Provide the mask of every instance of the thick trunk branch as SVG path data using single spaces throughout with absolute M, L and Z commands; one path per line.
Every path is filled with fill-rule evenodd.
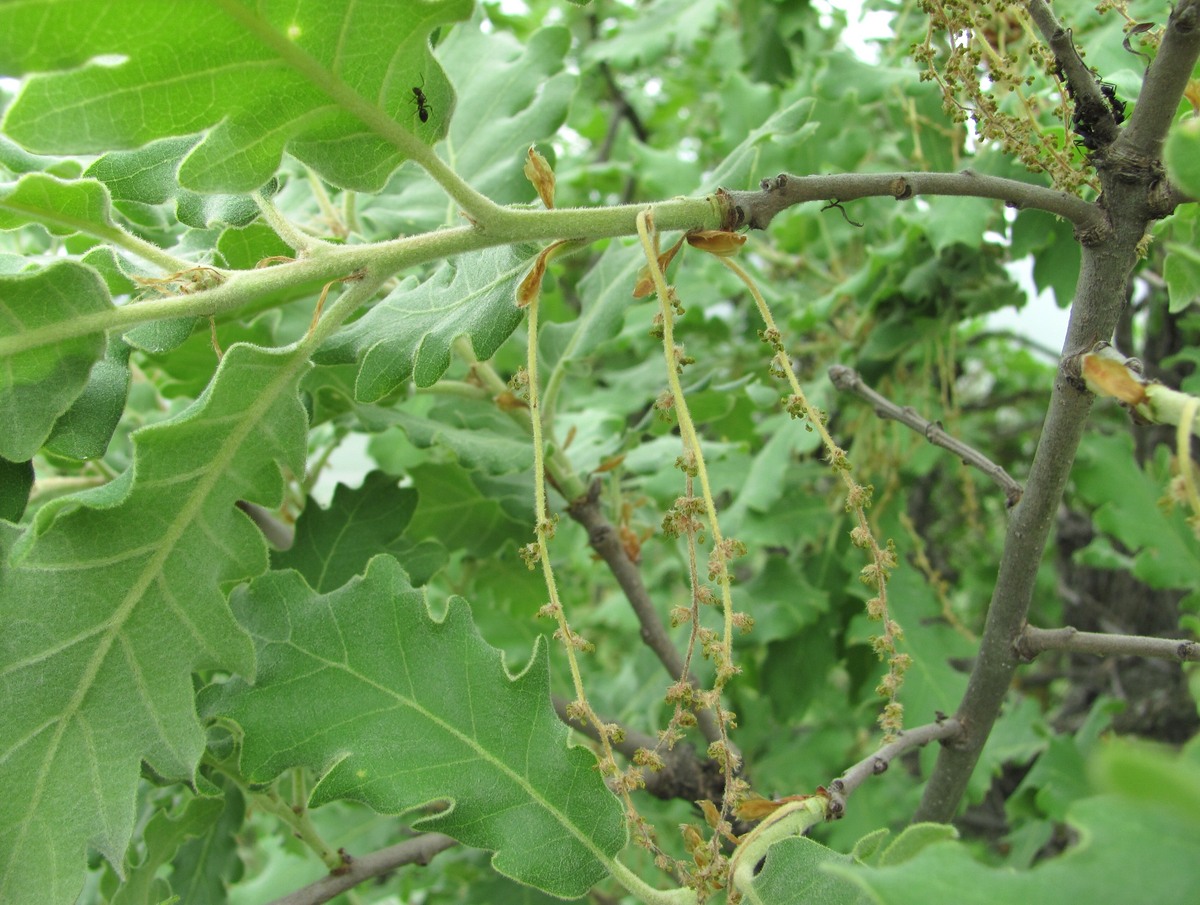
M 1126 135 L 1120 136 L 1106 155 L 1097 155 L 1096 163 L 1103 189 L 1101 205 L 1111 224 L 1111 233 L 1094 244 L 1084 242 L 1080 273 L 1063 353 L 1042 432 L 1022 498 L 1012 513 L 978 656 L 957 715 L 966 732 L 960 745 L 942 748 L 914 820 L 947 821 L 953 817 L 1008 690 L 1019 659 L 1015 645 L 1024 630 L 1038 567 L 1065 487 L 1093 398 L 1069 365 L 1100 341 L 1109 341 L 1125 303 L 1129 281 L 1147 225 L 1161 214 L 1162 172 L 1159 160 L 1140 157 L 1124 145 Z M 1171 104 L 1174 109 L 1200 52 L 1199 0 L 1186 0 L 1173 11 L 1155 64 L 1150 71 L 1157 84 L 1179 88 Z M 1180 71 L 1155 73 L 1165 56 Z M 1162 123 L 1146 127 L 1147 135 L 1166 132 Z M 1062 27 L 1054 23 L 1054 33 L 1043 35 L 1051 41 Z

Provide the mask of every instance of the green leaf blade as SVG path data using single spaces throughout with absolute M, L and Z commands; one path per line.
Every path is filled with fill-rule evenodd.
M 446 560 L 445 549 L 433 542 L 416 545 L 404 535 L 417 506 L 418 492 L 410 487 L 399 487 L 396 478 L 379 471 L 369 473 L 359 489 L 338 485 L 329 509 L 322 509 L 311 499 L 297 522 L 294 545 L 289 549 L 272 555 L 272 567 L 277 570 L 296 569 L 314 590 L 325 593 L 339 587 L 356 575 L 362 574 L 371 558 L 378 554 L 389 553 L 402 563 L 415 586 L 424 583 Z
M 94 362 L 104 353 L 105 341 L 101 331 L 39 347 L 22 349 L 31 334 L 46 332 L 81 317 L 113 310 L 105 284 L 98 274 L 90 268 L 66 260 L 37 271 L 0 277 L 0 345 L 9 339 L 17 347 L 0 358 L 0 456 L 11 461 L 29 461 L 46 440 L 55 422 L 85 388 Z
M 232 718 L 246 730 L 241 767 L 252 778 L 263 781 L 298 763 L 326 771 L 312 792 L 313 805 L 344 798 L 361 801 L 383 813 L 398 813 L 439 800 L 451 801 L 450 808 L 417 821 L 422 829 L 444 832 L 470 845 L 496 851 L 492 863 L 501 873 L 555 895 L 577 898 L 608 873 L 605 864 L 626 842 L 621 808 L 596 773 L 594 757 L 584 749 L 566 747 L 566 731 L 549 705 L 548 654 L 539 645 L 524 672 L 511 678 L 498 652 L 482 641 L 464 602 L 452 599 L 444 618 L 437 623 L 393 559 L 373 559 L 365 577 L 325 596 L 314 595 L 295 573 L 270 573 L 238 600 L 238 613 L 258 640 L 261 670 L 254 688 L 237 681 L 203 694 L 212 712 Z
M 452 342 L 462 336 L 468 337 L 478 358 L 488 360 L 517 327 L 524 316 L 514 302 L 514 289 L 527 270 L 529 258 L 506 246 L 464 258 L 455 265 L 448 265 L 420 285 L 403 284 L 323 347 L 318 362 L 341 363 L 358 360 L 360 368 L 354 392 L 359 402 L 374 402 L 391 393 L 411 377 L 420 388 L 433 385 L 449 368 Z
M 158 139 L 209 131 L 179 167 L 181 185 L 200 192 L 249 192 L 268 181 L 289 149 L 332 182 L 358 190 L 375 191 L 404 158 L 396 143 L 405 135 L 428 143 L 443 135 L 454 103 L 449 83 L 428 52 L 428 35 L 434 28 L 468 16 L 473 5 L 467 0 L 433 0 L 415 5 L 373 0 L 343 5 L 309 1 L 283 6 L 224 0 L 190 9 L 185 38 L 172 0 L 90 3 L 36 1 L 0 7 L 0 58 L 7 62 L 6 74 L 33 73 L 5 117 L 4 131 L 27 149 L 71 153 L 93 153 L 138 147 Z M 429 123 L 417 123 L 411 88 L 424 80 L 431 102 Z
M 254 674 L 252 642 L 233 618 L 219 588 L 261 572 L 267 565 L 264 540 L 235 505 L 239 499 L 278 505 L 284 489 L 278 463 L 302 474 L 307 424 L 296 387 L 306 363 L 297 356 L 240 345 L 230 348 L 209 391 L 178 417 L 135 434 L 135 465 L 124 477 L 98 490 L 45 504 L 24 536 L 6 530 L 0 581 L 0 623 L 7 627 L 0 645 L 0 700 L 22 702 L 6 711 L 6 731 L 0 758 L 0 901 L 72 902 L 82 882 L 85 846 L 90 845 L 119 865 L 131 834 L 140 761 L 146 760 L 163 776 L 190 781 L 205 741 L 194 708 L 191 672 L 211 668 Z

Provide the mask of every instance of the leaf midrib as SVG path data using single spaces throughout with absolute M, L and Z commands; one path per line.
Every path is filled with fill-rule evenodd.
M 75 693 L 57 720 L 56 730 L 48 743 L 47 751 L 36 777 L 28 811 L 19 823 L 9 863 L 21 857 L 22 847 L 46 788 L 51 771 L 64 735 L 76 718 L 102 667 L 122 630 L 186 530 L 203 510 L 209 491 L 219 483 L 247 437 L 259 426 L 259 421 L 274 404 L 283 387 L 287 386 L 307 360 L 305 351 L 294 352 L 289 365 L 278 369 L 276 379 L 268 383 L 266 391 L 255 396 L 255 404 L 243 410 L 240 425 L 219 448 L 223 454 L 213 459 L 210 467 L 197 483 L 186 506 L 180 509 L 178 518 L 168 524 L 157 554 L 148 561 L 118 608 L 109 619 L 109 627 L 102 637 L 79 682 Z M 0 900 L 7 883 L 0 880 Z M 5 871 L 5 877 L 12 876 L 12 872 Z M 196 417 L 204 417 L 202 410 Z
M 432 722 L 478 754 L 480 758 L 508 777 L 536 803 L 553 816 L 555 820 L 580 842 L 603 864 L 608 864 L 612 859 L 571 821 L 568 816 L 547 799 L 525 778 L 493 755 L 472 737 L 465 734 L 413 700 L 357 671 L 348 663 L 336 662 L 300 647 L 292 641 L 283 642 L 305 656 L 323 664 L 326 668 L 343 670 L 346 674 L 396 701 L 398 705 L 406 707 Z M 539 637 L 532 657 L 538 657 L 541 641 Z M 471 707 L 472 721 L 475 710 Z

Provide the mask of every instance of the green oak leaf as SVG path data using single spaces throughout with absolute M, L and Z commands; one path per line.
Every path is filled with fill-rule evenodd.
M 403 535 L 418 504 L 418 492 L 410 487 L 400 488 L 396 478 L 379 471 L 369 473 L 359 488 L 337 485 L 330 507 L 323 509 L 310 499 L 296 524 L 295 540 L 291 549 L 272 554 L 272 567 L 279 570 L 292 568 L 301 573 L 310 586 L 321 593 L 336 589 L 364 571 L 369 560 L 377 554 L 390 553 L 402 563 L 414 584 L 421 585 L 446 562 L 445 548 L 432 540 L 416 544 Z
M 21 174 L 31 172 L 48 172 L 66 179 L 77 177 L 82 168 L 78 162 L 68 158 L 32 155 L 0 133 L 0 166 L 15 174 Z M 3 94 L 0 94 L 0 107 L 10 99 Z
M 445 145 L 453 150 L 454 172 L 500 205 L 535 200 L 535 191 L 523 172 L 528 146 L 554 137 L 565 123 L 578 77 L 566 71 L 566 56 L 571 42 L 569 30 L 560 27 L 544 28 L 534 32 L 523 46 L 503 31 L 488 32 L 478 27 L 456 28 L 438 48 L 438 59 L 452 79 L 458 98 Z M 397 180 L 400 190 L 362 199 L 358 215 L 379 235 L 401 235 L 441 226 L 447 217 L 444 191 L 428 179 Z
M 227 0 L 189 6 L 185 21 L 175 0 L 90 0 L 86 2 L 34 1 L 0 5 L 0 55 L 7 75 L 31 74 L 5 115 L 4 132 L 34 153 L 93 153 L 138 147 L 158 139 L 205 133 L 179 166 L 179 184 L 198 192 L 245 192 L 259 188 L 274 175 L 285 149 L 334 184 L 362 191 L 377 191 L 404 158 L 396 145 L 416 138 L 428 144 L 444 134 L 454 105 L 452 88 L 429 52 L 428 36 L 435 28 L 470 15 L 471 0 L 429 0 L 422 2 L 300 0 L 286 5 Z M 428 122 L 420 122 L 412 88 L 421 86 L 428 100 Z
M 32 461 L 12 462 L 0 456 L 0 518 L 15 522 L 20 519 L 28 503 L 34 481 L 35 475 Z
M 827 873 L 824 866 L 832 864 L 854 864 L 853 858 L 830 849 L 806 837 L 798 836 L 783 839 L 770 847 L 761 871 L 756 874 L 750 888 L 743 890 L 743 901 L 751 905 L 804 905 L 817 902 L 823 905 L 867 905 L 870 900 L 852 883 L 844 877 Z
M 409 442 L 418 449 L 440 448 L 449 450 L 463 467 L 493 475 L 528 473 L 533 467 L 533 451 L 527 430 L 523 433 L 515 423 L 490 400 L 447 399 L 432 407 L 426 415 L 400 409 L 389 413 L 387 418 L 403 430 Z M 387 434 L 373 442 L 386 443 Z
M 1178 123 L 1171 131 L 1164 146 L 1163 159 L 1172 182 L 1182 190 L 1193 197 L 1200 196 L 1200 120 L 1192 118 Z
M 11 461 L 27 461 L 42 446 L 60 415 L 66 411 L 84 389 L 93 366 L 106 347 L 101 321 L 96 331 L 76 338 L 38 346 L 39 337 L 52 336 L 58 326 L 79 318 L 113 310 L 105 284 L 96 271 L 74 262 L 63 261 L 39 270 L 0 276 L 0 373 L 0 456 Z
M 81 460 L 99 458 L 104 455 L 124 410 L 130 382 L 129 359 L 131 348 L 119 340 L 110 339 L 105 357 L 93 366 L 87 384 L 68 410 L 57 420 L 46 442 L 46 450 L 60 455 Z
M 316 595 L 295 572 L 271 572 L 235 595 L 233 608 L 256 640 L 260 666 L 254 686 L 239 679 L 204 690 L 200 700 L 207 714 L 234 720 L 244 731 L 241 768 L 252 782 L 266 782 L 293 766 L 305 765 L 321 773 L 309 802 L 314 806 L 341 799 L 360 800 L 379 812 L 398 814 L 440 800 L 449 806 L 414 821 L 421 830 L 443 832 L 469 845 L 494 851 L 493 866 L 504 875 L 561 897 L 579 897 L 609 873 L 607 864 L 626 843 L 622 806 L 606 787 L 588 750 L 567 745 L 567 732 L 550 704 L 548 654 L 539 642 L 525 671 L 514 677 L 507 672 L 502 655 L 480 637 L 464 600 L 453 598 L 440 622 L 431 616 L 423 593 L 413 590 L 399 564 L 386 555 L 371 561 L 365 576 L 327 595 Z
M 40 223 L 54 236 L 66 236 L 81 232 L 111 240 L 120 238 L 122 234 L 112 221 L 112 201 L 108 190 L 103 183 L 92 179 L 64 180 L 42 173 L 30 173 L 16 182 L 0 186 L 0 230 L 18 229 L 32 222 Z
M 444 266 L 421 284 L 403 283 L 357 321 L 340 331 L 319 351 L 316 360 L 324 364 L 343 364 L 358 360 L 359 368 L 354 394 L 359 402 L 374 402 L 396 390 L 411 378 L 420 388 L 434 385 L 449 367 L 452 342 L 459 337 L 468 337 L 478 359 L 489 359 L 520 323 L 524 314 L 514 304 L 515 287 L 528 271 L 530 255 L 506 246 L 466 256 Z
M 742 141 L 705 180 L 704 187 L 707 191 L 722 186 L 743 186 L 754 180 L 763 145 L 786 139 L 790 151 L 818 130 L 818 124 L 810 121 L 814 106 L 813 98 L 802 98 L 774 112 L 760 125 L 750 131 Z
M 180 162 L 199 141 L 195 135 L 164 139 L 130 151 L 114 151 L 102 156 L 88 167 L 84 175 L 106 184 L 118 209 L 124 201 L 141 205 L 155 205 L 174 200 L 176 218 L 185 225 L 202 229 L 218 224 L 241 227 L 255 220 L 259 214 L 259 207 L 249 195 L 201 195 L 180 186 L 177 175 Z
M 1194 898 L 1200 847 L 1200 823 L 1195 816 L 1157 803 L 1116 796 L 1100 796 L 1077 801 L 1068 812 L 1066 820 L 1078 830 L 1080 840 L 1063 854 L 1024 871 L 993 867 L 975 860 L 967 846 L 958 842 L 936 842 L 902 863 L 876 868 L 845 864 L 832 865 L 826 869 L 857 885 L 878 905 L 912 905 L 951 901 L 965 905 L 1021 905 L 1046 901 L 1051 890 L 1053 901 L 1145 903 L 1187 902 Z
M 203 828 L 200 833 L 184 842 L 173 857 L 170 881 L 173 893 L 186 905 L 226 901 L 228 897 L 227 883 L 241 875 L 242 864 L 238 849 L 238 836 L 246 817 L 246 803 L 242 794 L 234 784 L 227 781 L 224 785 L 224 800 L 222 808 L 216 819 Z
M 1162 239 L 1166 253 L 1162 266 L 1162 272 L 1167 284 L 1169 313 L 1176 314 L 1182 312 L 1194 305 L 1200 304 L 1200 214 L 1195 205 L 1181 206 L 1173 216 L 1162 222 L 1155 231 L 1155 240 Z M 1187 393 L 1187 386 L 1178 387 Z
M 223 801 L 215 798 L 193 798 L 178 816 L 173 817 L 165 810 L 157 810 L 142 833 L 146 843 L 146 852 L 140 863 L 128 866 L 124 881 L 109 901 L 110 905 L 154 905 L 167 900 L 173 890 L 167 880 L 158 876 L 159 870 L 173 860 L 180 848 L 190 840 L 208 833 L 223 813 Z
M 933 844 L 958 838 L 958 833 L 955 828 L 946 824 L 930 823 L 917 823 L 909 826 L 894 840 L 886 848 L 880 856 L 879 865 L 884 866 L 903 863 Z
M 554 137 L 565 121 L 578 77 L 566 71 L 565 59 L 571 45 L 571 32 L 565 27 L 549 27 L 534 32 L 522 47 L 504 33 L 489 34 L 480 28 L 457 29 L 439 49 L 439 57 L 462 89 L 449 139 L 455 146 L 455 169 L 474 186 L 501 204 L 531 199 L 532 189 L 522 172 L 530 142 Z
M 501 498 L 501 494 L 510 489 L 498 484 L 490 486 L 481 473 L 469 471 L 457 463 L 425 464 L 409 468 L 409 475 L 421 496 L 410 530 L 411 536 L 435 538 L 449 549 L 462 549 L 477 557 L 493 556 L 507 541 L 522 543 L 529 539 L 532 524 L 528 516 L 520 518 L 515 515 L 514 500 Z M 521 510 L 528 513 L 532 508 L 531 500 L 521 500 Z
M 1134 553 L 1133 575 L 1155 588 L 1197 588 L 1200 584 L 1200 547 L 1181 510 L 1165 510 L 1158 504 L 1170 479 L 1166 448 L 1159 448 L 1157 458 L 1142 468 L 1135 459 L 1132 439 L 1119 436 L 1088 436 L 1080 448 L 1079 461 L 1073 474 L 1080 496 L 1096 508 L 1093 518 L 1097 528 L 1117 539 Z M 1094 542 L 1079 555 L 1084 562 L 1099 542 Z
M 241 228 L 230 228 L 223 231 L 217 241 L 217 249 L 228 268 L 244 270 L 254 269 L 262 259 L 274 256 L 290 256 L 295 252 L 281 239 L 277 233 L 264 223 L 257 222 Z
M 543 355 L 554 365 L 546 386 L 558 384 L 566 375 L 584 371 L 584 362 L 602 345 L 618 336 L 624 324 L 626 311 L 637 302 L 631 295 L 630 288 L 636 281 L 638 272 L 645 266 L 645 258 L 635 250 L 618 242 L 612 242 L 579 283 L 582 308 L 579 318 L 565 323 L 547 323 L 539 329 L 539 348 Z
M 0 536 L 0 701 L 6 701 L 0 744 L 0 902 L 73 903 L 82 883 L 88 845 L 120 865 L 133 830 L 135 794 L 142 760 L 165 778 L 191 781 L 205 741 L 193 704 L 192 671 L 215 668 L 253 675 L 254 647 L 232 616 L 221 590 L 267 568 L 266 542 L 236 504 L 241 499 L 272 508 L 280 504 L 284 488 L 279 463 L 293 474 L 304 474 L 307 422 L 296 387 L 308 364 L 303 356 L 237 344 L 228 350 L 212 384 L 195 403 L 175 417 L 134 433 L 134 466 L 105 487 L 46 503 L 24 535 L 7 527 Z

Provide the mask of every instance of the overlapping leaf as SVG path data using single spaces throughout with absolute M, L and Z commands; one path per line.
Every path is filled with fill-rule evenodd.
M 296 356 L 238 344 L 227 352 L 211 388 L 181 416 L 135 433 L 135 464 L 122 478 L 94 492 L 45 504 L 24 536 L 4 531 L 0 581 L 0 699 L 6 703 L 0 767 L 0 901 L 28 903 L 73 902 L 82 882 L 85 847 L 90 845 L 119 865 L 134 825 L 133 803 L 141 760 L 166 777 L 190 779 L 205 742 L 193 707 L 192 671 L 213 667 L 252 675 L 254 663 L 251 641 L 234 620 L 219 589 L 264 570 L 267 564 L 265 544 L 252 523 L 234 507 L 239 499 L 277 506 L 283 490 L 278 461 L 295 474 L 303 474 L 306 420 L 296 387 L 306 363 Z
M 234 719 L 245 730 L 241 770 L 254 781 L 266 781 L 295 765 L 307 765 L 323 774 L 311 795 L 314 806 L 338 799 L 360 800 L 382 813 L 398 813 L 442 799 L 450 806 L 418 821 L 421 829 L 443 831 L 467 844 L 495 851 L 492 864 L 503 874 L 561 897 L 580 896 L 608 873 L 605 864 L 626 842 L 622 809 L 596 772 L 594 757 L 581 748 L 567 748 L 566 731 L 550 705 L 547 653 L 539 644 L 528 667 L 517 677 L 508 676 L 499 653 L 480 638 L 465 601 L 453 599 L 440 623 L 431 617 L 422 594 L 412 589 L 399 565 L 387 556 L 373 559 L 365 576 L 324 597 L 314 594 L 295 572 L 274 572 L 260 579 L 234 601 L 238 616 L 255 636 L 261 665 L 254 687 L 239 680 L 207 689 L 201 698 L 207 712 Z
M 869 899 L 846 878 L 825 873 L 823 866 L 829 864 L 853 864 L 853 858 L 838 853 L 806 837 L 783 839 L 770 848 L 763 870 L 755 877 L 751 889 L 745 891 L 745 899 L 753 905 L 798 905 L 811 902 L 819 902 L 823 905 L 867 905 Z
M 563 27 L 539 29 L 523 47 L 503 31 L 488 32 L 478 28 L 455 29 L 438 49 L 438 58 L 453 80 L 457 96 L 455 114 L 446 142 L 453 150 L 455 171 L 465 180 L 497 203 L 528 202 L 535 198 L 535 191 L 522 171 L 529 145 L 554 137 L 565 122 L 578 77 L 566 71 L 566 55 L 570 46 L 570 32 Z M 404 182 L 402 190 L 363 199 L 359 211 L 362 220 L 383 236 L 403 234 L 442 226 L 447 214 L 445 196 L 439 187 L 423 179 Z
M 216 798 L 197 798 L 191 800 L 179 815 L 173 818 L 164 810 L 158 811 L 150 820 L 144 832 L 148 850 L 141 862 L 130 866 L 125 881 L 110 900 L 110 905 L 148 905 L 169 900 L 173 888 L 159 873 L 161 868 L 171 863 L 182 846 L 196 837 L 209 833 L 222 814 L 223 802 Z
M 86 385 L 92 366 L 106 348 L 103 330 L 38 348 L 29 335 L 51 336 L 56 326 L 90 314 L 101 313 L 112 308 L 104 282 L 96 272 L 77 263 L 64 261 L 34 272 L 0 276 L 0 457 L 13 461 L 28 461 L 46 440 L 59 416 L 67 410 Z
M 842 864 L 829 868 L 869 893 L 871 902 L 892 905 L 952 901 L 974 905 L 1020 905 L 1047 900 L 1049 894 L 1057 901 L 1146 903 L 1190 901 L 1194 897 L 1197 860 L 1200 856 L 1196 816 L 1127 798 L 1106 795 L 1076 802 L 1067 819 L 1079 832 L 1079 842 L 1062 855 L 1026 871 L 992 867 L 975 860 L 966 846 L 953 841 L 932 845 L 903 864 L 870 869 Z
M 104 155 L 88 167 L 84 175 L 99 180 L 107 186 L 118 207 L 133 205 L 158 205 L 174 199 L 176 218 L 186 225 L 202 229 L 217 224 L 243 227 L 258 217 L 259 210 L 253 199 L 246 195 L 202 195 L 187 190 L 178 185 L 177 168 L 199 139 L 193 136 L 164 139 L 130 151 L 117 151 Z
M 448 81 L 429 55 L 428 34 L 440 25 L 469 15 L 471 0 L 432 0 L 416 3 L 364 0 L 353 4 L 304 0 L 288 4 L 225 0 L 189 5 L 185 22 L 175 0 L 31 0 L 25 3 L 0 5 L 0 56 L 6 76 L 34 73 L 6 114 L 4 132 L 34 152 L 92 153 L 139 146 L 156 139 L 209 131 L 181 163 L 180 183 L 199 192 L 249 191 L 269 181 L 286 149 L 336 184 L 365 191 L 378 190 L 402 159 L 391 139 L 400 127 L 431 141 L 444 132 L 454 101 Z M 419 122 L 412 87 L 421 87 L 429 100 L 429 122 Z
M 367 475 L 359 489 L 338 485 L 329 509 L 322 509 L 311 499 L 297 523 L 294 543 L 291 549 L 272 555 L 272 566 L 277 569 L 295 569 L 303 575 L 310 586 L 318 591 L 331 591 L 364 571 L 369 560 L 377 554 L 389 553 L 399 560 L 414 583 L 419 586 L 446 562 L 446 550 L 438 543 L 429 539 L 418 544 L 404 536 L 417 505 L 418 492 L 410 487 L 399 488 L 397 479 L 377 470 Z
M 95 235 L 114 235 L 117 231 L 112 221 L 112 207 L 109 192 L 101 182 L 89 179 L 67 181 L 41 173 L 30 173 L 16 182 L 0 187 L 0 230 L 17 229 L 31 222 L 42 223 L 53 235 L 63 236 L 82 231 Z
M 529 256 L 507 246 L 464 257 L 415 287 L 403 284 L 323 347 L 316 359 L 321 363 L 342 364 L 357 360 L 360 368 L 355 387 L 357 401 L 374 402 L 394 391 L 410 378 L 421 388 L 434 384 L 449 368 L 451 344 L 460 336 L 468 337 L 478 358 L 489 359 L 520 323 L 523 315 L 514 302 L 514 287 L 527 271 Z

